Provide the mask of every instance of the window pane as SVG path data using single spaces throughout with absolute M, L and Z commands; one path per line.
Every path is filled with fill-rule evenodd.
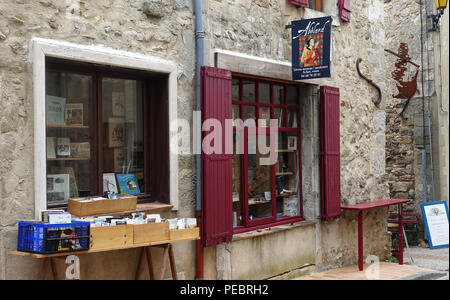
M 323 0 L 309 0 L 309 8 L 312 9 L 319 11 L 323 11 Z
M 274 85 L 273 89 L 274 95 L 274 104 L 285 104 L 284 97 L 284 87 L 282 86 Z
M 256 107 L 254 106 L 248 106 L 244 105 L 243 109 L 243 120 L 244 122 L 249 119 L 256 120 Z
M 298 142 L 298 133 L 279 133 L 279 140 L 278 161 L 275 167 L 276 177 L 277 209 L 277 218 L 291 217 L 300 215 L 300 200 L 298 190 L 299 192 L 299 159 L 298 155 L 299 151 Z
M 103 167 L 104 173 L 123 174 L 128 174 L 128 176 L 120 176 L 127 179 L 122 183 L 117 176 L 118 181 L 119 193 L 124 194 L 137 194 L 145 192 L 144 181 L 144 152 L 143 93 L 142 81 L 104 78 L 102 82 L 103 136 Z M 103 190 L 107 191 L 108 187 L 106 185 Z M 137 184 L 133 183 L 137 180 Z
M 92 178 L 90 162 L 91 156 L 91 144 L 92 140 L 90 128 L 92 95 L 92 78 L 88 76 L 61 72 L 46 72 L 46 141 L 47 163 L 47 202 L 51 205 L 65 204 L 69 198 L 89 196 L 93 193 L 91 184 Z
M 255 82 L 251 81 L 243 80 L 243 97 L 244 102 L 254 102 L 256 101 L 255 96 Z
M 278 127 L 285 127 L 285 120 L 286 116 L 285 109 L 279 108 L 274 108 L 274 119 L 277 119 L 278 121 Z
M 270 107 L 261 107 L 263 106 L 259 107 L 259 126 L 264 127 L 269 127 L 270 125 L 270 121 L 271 117 L 270 112 Z
M 288 105 L 299 105 L 298 100 L 297 87 L 293 86 L 288 86 L 287 91 L 287 97 Z
M 240 119 L 240 105 L 232 105 L 232 113 L 233 125 L 236 126 L 238 125 L 236 123 L 235 120 Z
M 242 214 L 241 210 L 242 206 L 241 182 L 241 155 L 238 154 L 242 152 L 241 150 L 235 150 L 232 158 L 233 170 L 233 226 L 235 227 L 242 226 Z M 238 133 L 234 132 L 234 145 L 238 144 L 237 143 L 236 138 L 237 134 Z
M 261 103 L 265 103 L 270 104 L 270 85 L 266 83 L 260 83 L 258 84 L 259 94 L 259 102 Z
M 288 121 L 288 127 L 293 128 L 297 128 L 298 126 L 298 114 L 297 110 L 293 109 L 289 109 L 288 112 L 289 112 Z
M 239 80 L 237 79 L 233 79 L 232 82 L 232 100 L 239 101 L 240 101 L 239 84 Z
M 249 219 L 253 220 L 272 216 L 272 190 L 271 169 L 271 165 L 267 165 L 262 159 L 268 160 L 270 156 L 270 153 L 266 154 L 262 154 L 256 146 L 258 143 L 258 136 L 249 136 L 248 141 L 248 155 L 247 159 L 248 167 L 248 197 Z M 266 145 L 269 146 L 269 136 L 262 136 L 267 138 Z

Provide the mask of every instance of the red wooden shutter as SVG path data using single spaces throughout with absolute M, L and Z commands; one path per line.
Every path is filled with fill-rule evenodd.
M 343 21 L 350 22 L 351 10 L 350 0 L 339 0 L 339 6 L 340 16 Z
M 231 89 L 232 91 L 231 71 L 209 67 L 202 67 L 201 73 L 202 79 L 202 123 L 208 119 L 215 119 L 219 120 L 222 126 L 222 153 L 217 153 L 207 154 L 202 151 L 202 218 L 203 222 L 202 231 L 203 242 L 205 246 L 213 246 L 225 242 L 231 241 L 233 228 L 232 225 L 232 155 L 225 153 L 225 143 L 223 142 L 225 135 L 225 120 L 232 118 L 231 114 L 232 108 Z M 209 132 L 204 132 L 203 136 L 209 135 Z
M 341 198 L 340 173 L 340 118 L 339 89 L 331 87 L 323 86 L 320 90 L 320 121 L 321 131 L 320 141 L 321 149 L 320 153 L 321 173 L 321 197 L 322 219 L 327 220 L 335 219 L 340 217 Z
M 308 4 L 308 0 L 288 0 L 288 2 L 296 6 L 306 7 L 310 6 Z

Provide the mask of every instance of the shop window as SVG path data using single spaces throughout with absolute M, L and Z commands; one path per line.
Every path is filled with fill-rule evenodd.
M 168 189 L 168 178 L 160 179 L 160 187 L 150 173 L 150 165 L 154 171 L 168 169 L 168 157 L 162 153 L 168 152 L 168 142 L 163 139 L 158 144 L 158 149 L 152 147 L 151 139 L 157 135 L 151 129 L 157 118 L 151 118 L 156 114 L 161 117 L 167 103 L 164 101 L 163 78 L 137 71 L 115 69 L 89 64 L 78 64 L 61 60 L 46 59 L 46 95 L 47 207 L 65 207 L 69 198 L 105 195 L 107 191 L 136 194 L 141 202 L 150 202 L 153 196 L 160 195 L 160 189 Z M 126 187 L 127 191 L 120 187 L 119 174 L 125 174 L 136 179 L 136 183 Z M 162 132 L 168 130 L 162 121 L 157 129 Z M 158 201 L 166 202 L 162 197 Z M 157 160 L 152 159 L 157 156 Z
M 324 8 L 323 1 L 324 0 L 309 0 L 308 5 L 309 8 L 319 11 L 323 11 L 323 6 Z
M 232 174 L 233 198 L 233 226 L 236 232 L 243 231 L 256 226 L 264 226 L 290 220 L 297 221 L 302 219 L 302 202 L 300 188 L 301 184 L 300 149 L 300 125 L 299 114 L 300 105 L 299 86 L 295 85 L 254 79 L 242 78 L 233 76 L 233 94 L 240 95 L 239 99 L 233 98 L 232 103 L 233 119 L 241 110 L 245 127 L 235 126 L 234 133 L 235 151 L 233 155 L 233 170 Z M 279 127 L 275 137 L 278 141 L 278 148 L 274 149 L 277 160 L 275 164 L 267 164 L 263 161 L 269 161 L 270 152 L 260 150 L 261 145 L 265 146 L 266 151 L 271 146 L 270 135 L 270 119 L 276 119 Z M 250 103 L 250 93 L 256 90 L 254 101 Z M 247 119 L 256 120 L 248 123 Z M 234 91 L 234 87 L 241 89 Z M 256 125 L 261 126 L 257 130 Z
M 324 8 L 323 1 L 324 0 L 288 0 L 288 2 L 296 6 L 301 7 L 306 7 L 319 11 L 323 11 L 323 6 Z

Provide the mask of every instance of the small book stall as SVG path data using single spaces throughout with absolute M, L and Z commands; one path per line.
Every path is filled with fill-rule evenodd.
M 54 278 L 57 278 L 54 259 L 68 256 L 135 248 L 142 248 L 138 269 L 146 255 L 151 279 L 155 279 L 150 252 L 150 247 L 159 247 L 164 249 L 163 260 L 160 272 L 161 280 L 165 272 L 167 262 L 169 260 L 173 279 L 177 279 L 172 243 L 199 239 L 199 231 L 196 218 L 163 219 L 161 215 L 154 212 L 171 206 L 154 203 L 137 205 L 137 197 L 130 195 L 119 195 L 113 199 L 101 197 L 86 197 L 69 199 L 67 211 L 59 210 L 49 210 L 41 211 L 41 220 L 25 221 L 18 223 L 18 240 L 17 251 L 13 251 L 12 254 L 44 259 L 41 275 L 42 280 L 46 277 L 46 264 L 50 264 Z

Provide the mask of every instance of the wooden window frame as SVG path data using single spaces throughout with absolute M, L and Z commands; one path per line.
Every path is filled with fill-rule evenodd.
M 239 105 L 239 119 L 244 120 L 243 106 L 254 106 L 256 109 L 256 124 L 258 124 L 258 120 L 260 116 L 260 107 L 266 107 L 270 108 L 270 115 L 272 120 L 274 117 L 274 108 L 283 108 L 285 117 L 284 120 L 286 126 L 282 128 L 278 128 L 277 137 L 278 139 L 278 132 L 297 133 L 297 137 L 298 143 L 297 147 L 299 156 L 297 162 L 297 166 L 299 174 L 299 185 L 297 189 L 299 197 L 300 212 L 299 216 L 277 219 L 276 212 L 276 196 L 275 169 L 275 165 L 270 166 L 271 170 L 272 196 L 272 216 L 255 220 L 249 220 L 248 194 L 247 190 L 248 186 L 247 162 L 247 140 L 248 134 L 269 134 L 269 127 L 266 132 L 256 131 L 256 128 L 250 128 L 246 127 L 240 128 L 233 126 L 233 131 L 240 130 L 244 132 L 244 154 L 240 154 L 241 182 L 240 197 L 241 201 L 242 221 L 242 226 L 233 227 L 233 233 L 235 234 L 275 226 L 297 222 L 304 221 L 303 210 L 302 180 L 301 143 L 301 122 L 300 107 L 301 103 L 300 90 L 301 86 L 287 81 L 266 79 L 235 73 L 232 78 L 239 81 L 239 99 L 232 99 L 232 105 Z M 243 80 L 251 80 L 255 82 L 255 102 L 245 102 L 243 99 L 243 91 L 242 84 Z M 260 83 L 270 84 L 270 103 L 260 103 L 259 88 Z M 291 105 L 287 104 L 287 86 L 293 86 L 297 88 L 297 105 Z M 284 89 L 284 104 L 274 104 L 274 99 L 273 86 L 282 86 Z M 297 128 L 288 128 L 288 117 L 287 113 L 289 109 L 295 109 L 297 112 Z
M 144 129 L 143 133 L 144 137 L 144 182 L 145 192 L 138 195 L 138 203 L 147 203 L 157 201 L 152 197 L 153 185 L 153 179 L 151 175 L 152 165 L 152 152 L 150 148 L 151 142 L 154 133 L 151 129 L 150 118 L 146 117 L 151 114 L 151 96 L 150 89 L 158 86 L 151 82 L 157 75 L 151 72 L 86 63 L 52 58 L 46 57 L 46 72 L 62 72 L 82 75 L 91 76 L 92 80 L 92 95 L 91 107 L 89 108 L 92 112 L 90 116 L 91 144 L 91 150 L 90 171 L 92 175 L 91 189 L 93 196 L 98 196 L 103 194 L 103 161 L 101 145 L 103 144 L 103 131 L 102 90 L 102 78 L 110 78 L 130 80 L 138 80 L 142 82 L 143 108 L 144 112 L 143 123 Z M 47 208 L 52 209 L 58 208 L 67 209 L 67 203 L 58 202 L 53 204 L 47 201 Z M 166 151 L 169 152 L 169 147 Z
M 314 4 L 314 7 L 309 7 L 314 10 L 323 12 L 324 11 L 324 7 L 323 0 L 313 0 Z

